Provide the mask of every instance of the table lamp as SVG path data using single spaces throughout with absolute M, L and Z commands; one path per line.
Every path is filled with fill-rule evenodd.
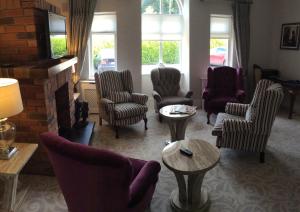
M 14 141 L 16 132 L 16 126 L 12 123 L 7 121 L 7 118 L 19 114 L 23 110 L 23 106 L 18 81 L 14 79 L 8 78 L 0 78 L 0 159 L 8 159 L 13 156 L 16 151 L 16 148 L 11 146 Z

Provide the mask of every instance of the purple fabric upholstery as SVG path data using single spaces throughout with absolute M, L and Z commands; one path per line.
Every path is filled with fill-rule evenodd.
M 101 150 L 71 142 L 52 133 L 45 133 L 41 135 L 41 143 L 46 149 L 51 163 L 54 169 L 57 179 L 66 201 L 68 208 L 70 212 L 81 212 L 85 211 L 94 212 L 115 212 L 119 211 L 130 212 L 134 212 L 143 211 L 150 204 L 157 180 L 160 169 L 160 163 L 153 161 L 148 162 L 141 160 L 127 158 L 107 150 Z
M 242 70 L 241 68 L 236 69 L 231 67 L 225 66 L 221 66 L 223 67 L 218 67 L 214 68 L 210 67 L 208 69 L 208 78 L 207 85 L 203 93 L 202 97 L 204 100 L 204 108 L 208 115 L 208 124 L 209 122 L 209 118 L 210 114 L 214 113 L 216 114 L 220 112 L 225 112 L 225 106 L 227 102 L 232 102 L 236 103 L 243 102 L 245 98 L 245 93 L 243 85 L 243 81 Z

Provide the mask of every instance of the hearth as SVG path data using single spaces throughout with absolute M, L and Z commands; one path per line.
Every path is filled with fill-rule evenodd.
M 72 128 L 73 127 L 69 125 L 71 124 L 70 116 L 69 116 L 65 114 L 70 114 L 70 110 L 68 90 L 68 83 L 65 83 L 62 87 L 58 88 L 59 89 L 55 91 L 55 94 L 56 110 L 57 118 L 58 132 L 59 132 L 64 129 Z

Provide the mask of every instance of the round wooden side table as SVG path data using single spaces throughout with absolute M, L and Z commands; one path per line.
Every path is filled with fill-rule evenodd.
M 172 142 L 185 139 L 185 133 L 187 125 L 189 119 L 196 114 L 196 107 L 185 105 L 167 105 L 169 106 L 162 107 L 159 111 L 159 112 L 166 120 L 170 129 L 171 137 L 171 142 L 167 142 L 168 144 Z M 176 108 L 181 111 L 188 111 L 185 113 L 181 113 L 173 114 L 171 113 L 176 111 Z
M 165 147 L 162 152 L 162 160 L 166 167 L 173 171 L 175 175 L 178 185 L 178 189 L 175 189 L 172 193 L 170 199 L 171 206 L 177 211 L 184 212 L 197 212 L 206 210 L 209 206 L 209 199 L 207 191 L 203 188 L 201 188 L 204 176 L 206 172 L 214 167 L 218 162 L 220 158 L 220 154 L 218 149 L 212 145 L 205 141 L 194 139 L 185 140 L 174 142 Z M 193 156 L 191 157 L 186 156 L 179 152 L 182 147 L 190 150 L 193 152 Z M 187 183 L 183 176 L 187 175 Z

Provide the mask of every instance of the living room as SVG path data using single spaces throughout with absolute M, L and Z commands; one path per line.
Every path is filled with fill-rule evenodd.
M 3 152 L 0 159 L 1 205 L 2 211 L 106 211 L 223 211 L 300 211 L 299 126 L 299 101 L 296 97 L 299 92 L 299 68 L 300 17 L 298 10 L 300 3 L 296 0 L 90 0 L 84 2 L 79 0 L 0 0 L 0 148 Z M 228 92 L 233 92 L 234 99 L 228 96 Z M 215 93 L 221 93 L 218 101 Z

